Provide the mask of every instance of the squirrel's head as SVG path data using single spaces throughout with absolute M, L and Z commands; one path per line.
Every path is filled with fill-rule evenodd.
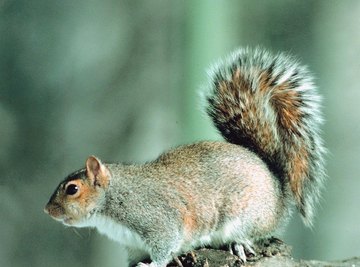
M 59 185 L 51 197 L 44 210 L 47 213 L 56 220 L 61 222 L 66 225 L 79 227 L 86 226 L 86 222 L 102 205 L 105 199 L 105 190 L 108 188 L 111 176 L 109 169 L 98 159 L 91 155 L 86 161 L 86 168 L 80 170 L 71 174 L 62 182 Z

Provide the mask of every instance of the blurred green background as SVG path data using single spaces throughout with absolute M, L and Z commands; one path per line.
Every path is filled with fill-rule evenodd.
M 87 155 L 95 154 L 105 161 L 142 162 L 153 159 L 163 151 L 177 145 L 198 140 L 220 138 L 205 116 L 200 111 L 198 89 L 206 83 L 206 68 L 213 62 L 240 46 L 264 46 L 273 51 L 287 51 L 299 57 L 316 75 L 316 81 L 324 98 L 324 111 L 326 119 L 323 134 L 330 152 L 327 166 L 329 178 L 313 231 L 305 228 L 296 214 L 284 232 L 283 239 L 293 246 L 293 255 L 298 258 L 328 260 L 360 256 L 360 163 L 360 103 L 360 1 L 293 1 L 289 0 L 267 1 L 133 1 L 105 0 L 101 1 L 69 0 L 0 0 L 0 266 L 123 266 L 119 246 L 92 230 L 66 228 L 43 213 L 43 207 L 58 183 L 70 172 L 83 166 Z

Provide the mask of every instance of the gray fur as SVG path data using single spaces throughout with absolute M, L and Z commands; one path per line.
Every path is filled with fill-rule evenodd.
M 152 267 L 163 267 L 171 261 L 172 257 L 204 245 L 215 247 L 234 243 L 240 257 L 245 261 L 244 248 L 251 251 L 253 242 L 268 237 L 283 228 L 295 202 L 308 224 L 313 216 L 313 207 L 317 200 L 324 177 L 323 156 L 324 150 L 319 133 L 319 126 L 322 121 L 319 109 L 320 100 L 307 69 L 289 56 L 280 54 L 274 56 L 263 50 L 240 49 L 214 67 L 211 72 L 211 84 L 207 93 L 207 111 L 216 126 L 228 142 L 202 142 L 178 147 L 163 154 L 155 160 L 143 165 L 105 164 L 91 155 L 86 162 L 86 168 L 72 174 L 59 184 L 44 210 L 55 219 L 67 225 L 78 227 L 96 227 L 99 232 L 120 243 L 129 250 L 129 265 L 150 257 Z M 67 186 L 78 187 L 69 194 L 66 190 Z M 136 266 L 147 266 L 141 262 Z

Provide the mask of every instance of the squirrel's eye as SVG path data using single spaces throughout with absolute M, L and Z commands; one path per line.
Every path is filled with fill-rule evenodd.
M 67 186 L 66 190 L 66 194 L 69 195 L 73 195 L 77 193 L 79 188 L 78 187 L 76 184 L 71 184 Z

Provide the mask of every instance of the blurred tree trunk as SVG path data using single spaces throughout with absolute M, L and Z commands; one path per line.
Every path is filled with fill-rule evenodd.
M 125 261 L 121 255 L 119 246 L 100 236 L 94 231 L 87 229 L 69 229 L 52 220 L 43 213 L 43 208 L 55 187 L 67 174 L 84 166 L 87 155 L 95 154 L 105 161 L 142 162 L 152 159 L 177 142 L 181 127 L 178 118 L 181 92 L 183 41 L 183 3 L 164 1 L 149 2 L 145 1 L 73 1 L 67 0 L 59 2 L 40 0 L 30 1 L 17 0 L 0 3 L 0 76 L 0 117 L 2 124 L 0 132 L 2 178 L 0 182 L 0 209 L 6 220 L 1 219 L 0 266 L 124 266 Z

